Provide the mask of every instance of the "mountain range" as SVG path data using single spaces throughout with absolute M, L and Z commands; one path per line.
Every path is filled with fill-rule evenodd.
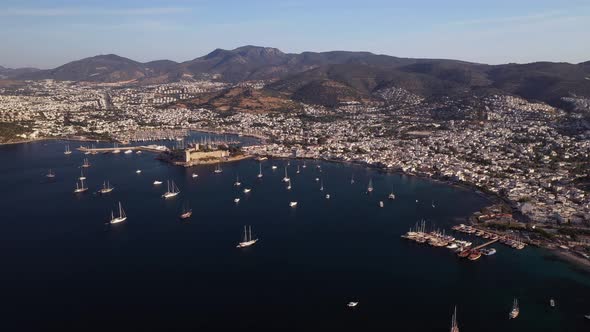
M 48 79 L 112 83 L 117 82 L 126 82 L 130 84 L 150 84 L 207 79 L 233 83 L 251 80 L 264 80 L 268 82 L 265 91 L 274 95 L 278 94 L 297 101 L 331 106 L 345 100 L 370 100 L 374 98 L 375 92 L 385 88 L 401 88 L 422 97 L 462 95 L 472 93 L 507 93 L 560 106 L 562 97 L 572 95 L 590 97 L 590 61 L 577 64 L 545 62 L 518 64 L 489 65 L 455 60 L 403 58 L 366 52 L 354 52 L 340 51 L 322 52 L 284 53 L 273 47 L 243 46 L 232 50 L 217 49 L 204 56 L 183 62 L 161 60 L 142 63 L 112 54 L 95 56 L 71 62 L 50 70 L 0 68 L 0 74 L 5 78 L 24 80 Z

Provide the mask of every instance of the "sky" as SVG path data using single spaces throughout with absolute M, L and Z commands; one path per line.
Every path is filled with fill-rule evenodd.
M 187 61 L 206 54 L 217 48 L 231 49 L 245 45 L 276 47 L 285 52 L 345 50 L 352 51 L 365 51 L 402 57 L 433 58 L 446 58 L 491 64 L 548 61 L 577 63 L 590 60 L 590 1 L 570 0 L 359 0 L 355 1 L 339 0 L 194 0 L 78 0 L 1 0 L 0 5 L 0 65 L 11 68 L 24 67 L 53 68 L 71 61 L 100 54 L 115 54 L 143 62 L 161 59 Z

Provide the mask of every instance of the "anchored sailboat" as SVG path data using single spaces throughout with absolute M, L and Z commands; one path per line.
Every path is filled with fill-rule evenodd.
M 84 158 L 84 160 L 82 166 L 83 168 L 87 168 L 91 166 L 91 164 L 89 162 L 88 158 Z
M 352 173 L 350 183 L 353 184 L 355 183 L 354 177 L 354 173 L 353 175 Z
M 373 187 L 372 179 L 370 179 L 369 182 L 367 189 L 367 192 L 370 193 L 372 192 L 374 188 Z
M 103 188 L 102 188 L 98 191 L 102 194 L 104 194 L 112 192 L 114 189 L 114 187 L 111 187 L 109 181 L 105 181 L 107 182 L 103 182 Z
M 393 186 L 392 184 L 392 189 L 390 194 L 388 195 L 388 199 L 393 200 L 395 199 L 395 195 L 393 191 Z
M 291 181 L 289 178 L 288 183 L 287 190 L 291 190 L 292 188 Z
M 257 176 L 258 178 L 262 178 L 263 177 L 261 163 L 259 163 L 259 174 Z
M 126 220 L 127 218 L 125 213 L 122 207 L 121 202 L 119 202 L 119 214 L 116 218 L 114 215 L 114 213 L 115 212 L 111 211 L 111 217 L 110 224 L 114 224 L 122 222 Z
M 513 304 L 513 307 L 509 314 L 509 319 L 514 319 L 518 317 L 519 315 L 519 308 L 518 301 L 515 297 Z
M 161 196 L 166 199 L 169 198 L 176 196 L 180 191 L 173 181 L 167 181 L 167 191 Z
M 81 169 L 81 174 L 79 178 L 80 181 L 81 179 L 81 181 L 86 179 L 85 175 L 83 173 L 83 169 Z
M 288 178 L 287 167 L 283 168 L 285 169 L 285 175 L 283 179 L 284 182 L 289 182 L 290 180 L 289 176 Z
M 255 244 L 258 240 L 259 239 L 252 239 L 251 228 L 251 226 L 248 226 L 248 229 L 245 225 L 244 227 L 244 234 L 243 239 L 237 246 L 237 248 L 242 248 L 251 246 Z
M 320 191 L 323 191 L 324 189 L 323 181 L 322 179 L 320 187 Z
M 241 186 L 241 183 L 239 179 L 239 175 L 237 175 L 236 178 L 236 183 L 235 181 L 234 186 L 238 187 Z
M 70 155 L 72 152 L 70 149 L 69 145 L 66 145 L 65 148 L 64 154 L 66 155 Z
M 457 320 L 457 314 L 456 305 L 454 311 L 454 312 L 452 316 L 452 320 L 450 332 L 459 332 L 459 330 Z
M 216 174 L 222 173 L 222 170 L 219 162 L 215 170 L 214 171 L 215 175 Z
M 301 166 L 297 165 L 297 169 L 296 174 L 299 174 L 300 172 L 300 167 Z
M 80 182 L 76 182 L 76 190 L 75 188 L 74 193 L 81 193 L 87 191 L 88 189 L 85 185 L 83 179 L 80 179 Z
M 49 169 L 48 173 L 46 175 L 47 178 L 55 178 L 55 174 L 53 173 L 51 169 Z

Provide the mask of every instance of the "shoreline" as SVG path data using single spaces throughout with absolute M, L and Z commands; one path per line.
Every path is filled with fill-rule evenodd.
M 590 273 L 590 260 L 584 258 L 570 251 L 561 249 L 557 249 L 541 248 L 546 249 L 548 253 L 552 256 L 560 260 L 561 261 L 566 262 L 586 272 L 586 273 Z

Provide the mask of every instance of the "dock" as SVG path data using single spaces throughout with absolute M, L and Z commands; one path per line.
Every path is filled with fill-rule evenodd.
M 75 149 L 82 152 L 99 153 L 107 153 L 117 151 L 126 151 L 124 150 L 141 151 L 160 153 L 165 152 L 169 150 L 166 146 L 151 145 L 146 146 L 135 146 L 119 147 L 97 148 L 90 148 L 81 146 Z

